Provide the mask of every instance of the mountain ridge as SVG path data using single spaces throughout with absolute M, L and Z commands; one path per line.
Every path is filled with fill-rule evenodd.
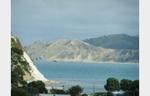
M 34 43 L 29 46 L 26 47 L 26 49 L 28 53 L 35 62 L 37 58 L 39 58 L 43 60 L 50 61 L 63 61 L 80 62 L 134 62 L 132 63 L 138 62 L 138 57 L 139 55 L 138 50 L 134 49 L 116 49 L 106 48 L 94 46 L 83 41 L 79 40 L 69 40 L 66 39 L 62 40 L 58 40 L 48 45 L 45 45 L 45 47 L 42 43 L 43 46 L 39 48 L 34 44 Z M 40 46 L 39 44 L 38 46 Z
M 99 37 L 86 39 L 84 40 L 83 41 L 95 46 L 100 47 L 100 46 L 105 48 L 120 49 L 139 49 L 139 36 L 132 36 L 124 34 L 113 34 L 111 35 L 101 36 Z

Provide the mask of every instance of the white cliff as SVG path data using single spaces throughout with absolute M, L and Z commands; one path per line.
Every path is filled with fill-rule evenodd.
M 23 54 L 23 55 L 26 60 L 29 64 L 31 70 L 30 71 L 31 75 L 33 78 L 32 82 L 33 81 L 39 80 L 44 81 L 48 81 L 43 75 L 43 73 L 42 75 L 33 63 L 31 59 L 25 51 Z

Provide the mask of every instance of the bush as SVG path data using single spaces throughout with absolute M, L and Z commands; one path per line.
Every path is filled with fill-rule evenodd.
M 132 82 L 132 90 L 135 91 L 139 90 L 139 80 L 136 80 Z
M 133 96 L 139 96 L 139 80 L 135 80 L 134 82 L 133 80 L 132 87 Z
M 114 95 L 110 92 L 107 92 L 107 96 L 112 96 Z
M 67 91 L 69 92 L 71 96 L 79 96 L 80 94 L 81 92 L 82 94 L 83 88 L 79 87 L 81 86 L 75 85 L 77 86 L 73 86 Z
M 52 94 L 65 94 L 67 93 L 63 90 L 59 89 L 52 89 L 50 90 Z
M 112 92 L 115 91 L 119 91 L 120 90 L 124 91 L 124 93 L 118 94 L 116 95 L 119 96 L 139 96 L 139 80 L 134 80 L 134 81 L 126 79 L 122 79 L 120 82 L 120 85 L 119 82 L 117 79 L 113 78 L 108 78 L 107 81 L 106 85 L 104 85 L 105 89 L 109 92 L 107 92 L 107 96 L 113 96 Z M 93 95 L 96 96 L 102 96 L 104 95 L 95 94 L 97 95 Z
M 120 89 L 120 85 L 118 80 L 114 78 L 108 78 L 107 81 L 106 85 L 104 86 L 107 91 L 119 91 Z
M 120 83 L 121 89 L 124 91 L 130 91 L 132 86 L 132 81 L 127 79 L 122 79 Z
M 22 49 L 16 48 L 17 47 L 12 47 L 11 50 L 11 52 L 14 52 L 20 55 L 23 55 L 23 53 Z
M 45 84 L 41 81 L 32 81 L 34 82 L 30 82 L 28 85 L 28 87 L 33 88 L 37 88 L 39 93 L 48 93 L 47 89 L 45 88 Z
M 12 88 L 11 91 L 11 96 L 31 96 L 28 92 L 28 91 L 22 88 Z
M 24 75 L 23 71 L 20 66 L 16 66 L 13 71 L 12 69 L 11 72 L 11 83 L 12 87 L 15 87 L 13 86 L 18 87 L 19 83 L 20 84 L 24 86 L 25 82 L 24 84 L 25 81 L 23 79 L 23 73 Z
M 85 93 L 83 94 L 81 95 L 83 96 L 89 96 Z
M 107 93 L 105 92 L 97 92 L 96 94 L 95 92 L 93 96 L 107 96 Z

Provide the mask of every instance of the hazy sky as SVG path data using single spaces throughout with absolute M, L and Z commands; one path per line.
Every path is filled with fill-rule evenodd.
M 87 38 L 96 37 L 109 34 L 120 34 L 120 33 L 132 35 L 138 35 L 139 30 L 138 29 L 138 22 L 139 24 L 138 16 L 139 12 L 138 7 L 139 1 L 137 0 L 12 0 L 12 33 L 19 37 L 23 43 L 24 44 L 29 44 L 34 41 L 39 40 L 53 41 L 57 39 L 67 38 L 68 39 L 83 39 Z

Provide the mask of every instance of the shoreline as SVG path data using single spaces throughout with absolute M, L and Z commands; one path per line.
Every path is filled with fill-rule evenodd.
M 98 62 L 94 61 L 81 61 L 67 60 L 44 60 L 42 61 L 50 62 L 54 62 L 59 63 L 63 62 L 72 63 L 82 63 L 86 64 L 86 63 L 90 64 L 94 63 L 95 64 L 139 64 L 139 62 L 110 62 L 112 61 L 108 62 L 110 61 L 106 62 L 102 61 Z

